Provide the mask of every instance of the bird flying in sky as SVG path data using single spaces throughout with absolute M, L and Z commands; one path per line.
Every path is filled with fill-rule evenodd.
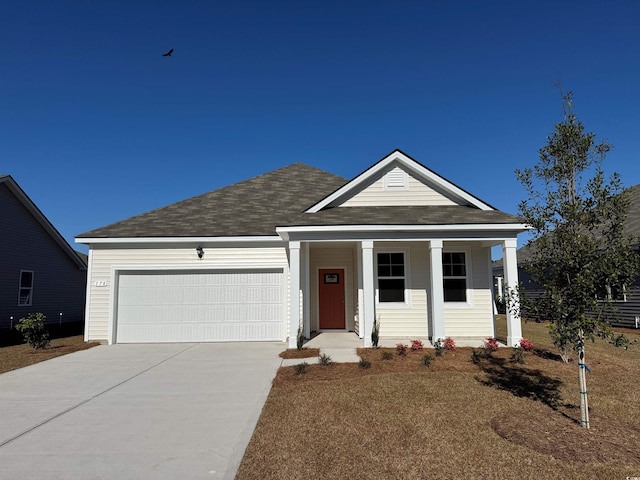
M 171 49 L 166 53 L 161 56 L 166 57 L 171 56 L 174 50 L 173 48 Z

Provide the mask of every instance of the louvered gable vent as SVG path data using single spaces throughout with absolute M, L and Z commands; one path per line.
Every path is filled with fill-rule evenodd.
M 408 189 L 408 177 L 405 171 L 400 168 L 401 167 L 396 167 L 387 173 L 384 178 L 385 189 Z

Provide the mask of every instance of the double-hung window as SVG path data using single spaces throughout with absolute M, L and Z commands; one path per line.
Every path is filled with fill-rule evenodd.
M 385 253 L 377 253 L 378 300 L 381 303 L 405 303 L 405 287 L 406 283 L 405 268 L 405 256 L 403 252 Z
M 20 278 L 18 298 L 18 306 L 31 306 L 32 304 L 33 285 L 34 271 L 20 271 Z
M 465 252 L 443 252 L 442 262 L 443 274 L 444 302 L 467 302 L 467 273 L 466 256 Z

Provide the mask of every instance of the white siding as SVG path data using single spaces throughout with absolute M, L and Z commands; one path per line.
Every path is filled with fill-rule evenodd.
M 429 336 L 428 328 L 428 305 L 427 294 L 429 285 L 428 242 L 375 242 L 374 255 L 381 251 L 404 251 L 408 253 L 409 259 L 409 279 L 407 287 L 409 288 L 409 304 L 405 306 L 392 306 L 388 304 L 376 303 L 376 314 L 380 321 L 380 337 L 387 337 L 425 338 Z M 377 276 L 376 278 L 376 290 L 377 288 Z
M 283 247 L 258 248 L 254 247 L 204 248 L 205 252 L 203 259 L 198 259 L 194 248 L 122 248 L 92 245 L 92 255 L 91 278 L 88 278 L 89 299 L 87 341 L 109 341 L 109 323 L 113 308 L 115 272 L 115 267 L 137 267 L 154 270 L 177 268 L 186 269 L 192 268 L 223 269 L 260 267 L 267 268 L 282 268 L 288 278 L 288 265 L 286 251 Z
M 457 205 L 458 203 L 440 193 L 408 174 L 407 188 L 385 188 L 385 180 L 384 176 L 380 178 L 350 198 L 339 206 L 343 207 L 370 206 L 422 206 L 445 205 Z
M 469 295 L 470 299 L 469 305 L 457 307 L 445 304 L 445 335 L 450 337 L 467 338 L 483 338 L 494 336 L 494 328 L 492 302 L 492 290 L 490 268 L 490 248 L 476 246 L 469 244 L 456 243 L 456 246 L 465 247 L 470 254 L 471 278 Z M 445 242 L 443 249 L 452 251 L 457 248 Z
M 355 306 L 357 302 L 357 275 L 355 258 L 356 252 L 355 245 L 351 246 L 331 246 L 327 244 L 329 246 L 316 247 L 312 247 L 310 251 L 310 284 L 311 330 L 318 330 L 318 269 L 325 268 L 345 268 L 345 286 L 346 294 L 345 298 L 346 318 L 345 316 L 347 330 L 351 331 L 355 331 Z

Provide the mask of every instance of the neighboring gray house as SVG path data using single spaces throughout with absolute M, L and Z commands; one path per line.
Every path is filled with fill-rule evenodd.
M 31 312 L 41 312 L 46 315 L 48 323 L 71 322 L 80 322 L 84 320 L 84 310 L 86 290 L 86 264 L 41 212 L 10 175 L 0 175 L 0 329 L 9 328 Z
M 632 328 L 640 328 L 640 276 L 634 283 L 626 288 L 624 292 L 616 292 L 612 298 L 615 307 L 611 315 L 611 325 Z M 631 194 L 629 210 L 625 225 L 625 233 L 629 236 L 635 238 L 640 237 L 640 185 L 630 187 Z M 518 277 L 521 284 L 531 296 L 535 297 L 536 293 L 540 288 L 529 276 L 522 266 L 530 258 L 532 245 L 526 245 L 517 250 L 518 266 Z M 492 269 L 493 273 L 494 295 L 499 298 L 503 295 L 503 261 L 501 259 L 493 262 Z
M 397 149 L 351 180 L 298 163 L 77 236 L 76 241 L 90 246 L 85 340 L 113 343 L 225 341 L 286 341 L 295 348 L 299 327 L 307 338 L 314 331 L 352 331 L 369 347 L 374 320 L 380 320 L 380 338 L 426 339 L 459 338 L 478 342 L 495 334 L 491 282 L 491 247 L 502 246 L 507 263 L 508 280 L 517 284 L 516 236 L 526 228 L 516 217 L 498 210 L 439 175 Z M 511 315 L 508 319 L 508 345 L 517 345 L 521 338 L 520 318 Z

